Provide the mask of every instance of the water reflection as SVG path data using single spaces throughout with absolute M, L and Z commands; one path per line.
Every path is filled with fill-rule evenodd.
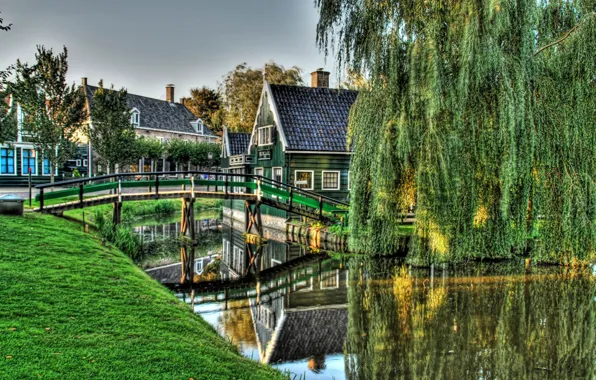
M 325 255 L 318 249 L 289 242 L 283 232 L 269 233 L 267 244 L 259 246 L 246 243 L 242 230 L 223 225 L 219 237 L 219 255 L 204 265 L 217 267 L 217 280 L 202 288 L 196 283 L 193 292 L 179 295 L 223 335 L 232 340 L 247 357 L 306 378 L 395 379 L 587 379 L 596 377 L 596 286 L 594 270 L 566 270 L 559 268 L 526 268 L 523 263 L 480 265 L 469 264 L 463 269 L 416 269 L 405 266 L 398 260 L 364 260 L 338 255 Z
M 136 260 L 137 264 L 145 269 L 151 276 L 164 283 L 175 282 L 180 282 L 181 278 L 206 279 L 217 279 L 217 270 L 211 271 L 209 265 L 218 259 L 221 254 L 221 220 L 216 218 L 213 212 L 203 212 L 198 215 L 194 225 L 197 236 L 197 245 L 189 244 L 188 240 L 181 235 L 181 226 L 180 215 L 176 215 L 166 219 L 145 219 L 137 222 L 132 228 L 141 243 L 141 253 Z M 184 266 L 180 264 L 184 260 L 193 262 L 186 262 Z
M 595 285 L 594 278 L 589 271 L 533 270 L 531 274 L 514 269 L 513 274 L 503 275 L 496 269 L 487 269 L 485 273 L 454 273 L 452 277 L 443 276 L 440 280 L 410 274 L 406 269 L 376 264 L 353 272 L 349 276 L 353 283 L 349 290 L 349 318 L 346 345 L 346 374 L 348 378 L 385 379 L 494 379 L 499 378 L 514 379 L 537 378 L 568 379 L 595 378 Z

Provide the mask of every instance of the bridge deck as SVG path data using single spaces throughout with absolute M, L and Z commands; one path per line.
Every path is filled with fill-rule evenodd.
M 37 208 L 34 211 L 46 213 L 57 214 L 70 210 L 95 206 L 117 202 L 119 196 L 116 194 L 109 194 L 96 197 L 83 199 L 82 202 L 78 200 L 51 205 L 47 205 L 42 209 Z M 154 192 L 132 193 L 124 193 L 120 196 L 122 202 L 131 201 L 162 199 L 172 199 L 183 198 L 190 199 L 192 193 L 190 190 L 180 191 L 160 191 L 158 198 Z M 195 191 L 194 194 L 195 198 L 211 198 L 226 199 L 249 200 L 256 200 L 257 196 L 254 194 L 228 193 L 221 192 Z

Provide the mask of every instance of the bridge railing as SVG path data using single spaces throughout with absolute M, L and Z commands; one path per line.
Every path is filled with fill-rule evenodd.
M 65 198 L 83 203 L 86 195 L 113 190 L 120 199 L 123 188 L 148 188 L 148 191 L 155 194 L 155 198 L 159 200 L 160 188 L 176 186 L 189 186 L 188 191 L 193 194 L 197 187 L 206 187 L 208 191 L 221 192 L 226 199 L 230 193 L 240 192 L 253 193 L 260 197 L 266 197 L 286 204 L 291 209 L 296 206 L 304 206 L 317 210 L 320 217 L 325 212 L 332 214 L 342 213 L 347 210 L 348 204 L 332 198 L 265 177 L 253 174 L 198 171 L 170 171 L 166 172 L 118 173 L 93 177 L 87 177 L 52 183 L 37 185 L 39 192 L 35 199 L 39 201 L 40 211 L 44 209 L 46 200 Z M 47 189 L 55 187 L 67 187 L 60 190 L 48 192 Z

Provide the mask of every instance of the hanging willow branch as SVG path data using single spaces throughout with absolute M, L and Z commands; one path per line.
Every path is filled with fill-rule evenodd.
M 596 15 L 596 12 L 592 12 L 591 14 L 587 16 L 584 20 L 581 21 L 568 31 L 559 39 L 542 47 L 535 51 L 533 55 L 535 56 L 542 52 L 542 51 L 547 49 L 564 41 L 565 40 L 582 25 L 582 23 L 586 21 L 587 19 Z
M 478 1 L 474 0 L 441 0 L 422 2 L 414 0 L 353 1 L 315 0 L 321 16 L 316 30 L 319 47 L 324 51 L 335 51 L 341 63 L 369 74 L 370 86 L 360 91 L 349 120 L 349 138 L 354 150 L 351 162 L 351 245 L 355 251 L 371 254 L 392 254 L 403 248 L 403 218 L 412 202 L 416 205 L 416 226 L 408 247 L 409 261 L 422 264 L 478 258 L 509 258 L 530 252 L 535 259 L 560 263 L 579 263 L 596 259 L 596 135 L 592 129 L 596 120 L 596 87 L 588 85 L 596 75 L 596 27 L 593 1 L 527 0 Z M 536 60 L 534 55 L 564 40 L 566 46 Z

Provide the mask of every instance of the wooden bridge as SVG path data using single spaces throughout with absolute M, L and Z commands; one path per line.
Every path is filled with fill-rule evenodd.
M 181 261 L 189 265 L 183 265 L 180 283 L 193 283 L 193 266 L 195 255 L 196 241 L 194 209 L 194 203 L 197 198 L 212 198 L 236 200 L 243 200 L 245 204 L 245 214 L 246 252 L 249 262 L 249 270 L 260 257 L 264 241 L 260 205 L 266 205 L 309 218 L 322 221 L 337 220 L 339 216 L 347 212 L 348 205 L 328 197 L 261 176 L 249 174 L 190 171 L 173 172 L 123 173 L 87 178 L 83 178 L 36 186 L 39 192 L 35 200 L 39 202 L 39 207 L 33 211 L 60 215 L 65 211 L 113 203 L 113 227 L 121 223 L 122 202 L 178 198 L 182 200 L 181 234 L 187 237 L 188 244 L 181 247 Z M 51 192 L 54 187 L 67 188 Z M 127 189 L 134 189 L 130 193 Z
M 252 205 L 263 204 L 313 219 L 326 221 L 336 219 L 336 215 L 347 213 L 348 204 L 325 196 L 261 176 L 249 174 L 191 171 L 170 171 L 172 172 L 123 173 L 71 180 L 35 186 L 39 192 L 35 199 L 39 202 L 39 207 L 35 211 L 45 213 L 60 214 L 64 211 L 106 204 L 115 204 L 116 211 L 123 202 L 132 201 L 180 198 L 189 201 L 198 198 L 210 198 L 243 200 Z M 54 187 L 68 188 L 50 192 Z M 138 191 L 129 192 L 124 189 L 137 189 Z M 115 217 L 116 222 L 120 219 Z

